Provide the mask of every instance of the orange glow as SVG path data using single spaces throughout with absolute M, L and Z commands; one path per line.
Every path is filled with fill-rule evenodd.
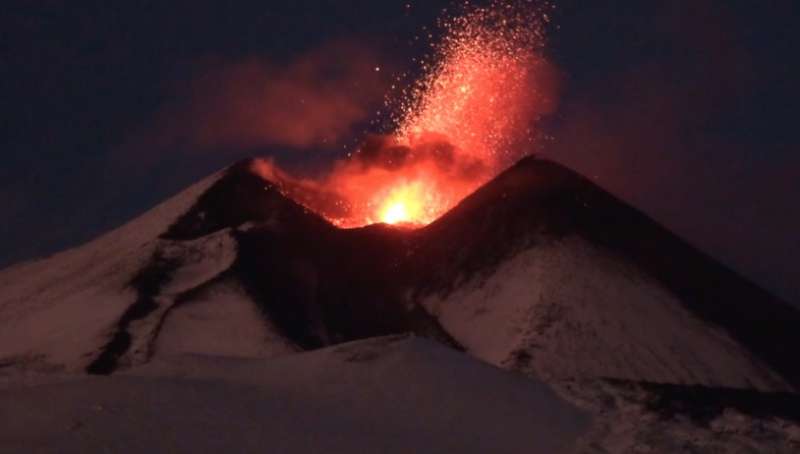
M 521 156 L 534 138 L 532 127 L 538 118 L 552 110 L 554 103 L 554 89 L 552 71 L 542 56 L 543 28 L 548 16 L 530 4 L 498 0 L 490 8 L 469 7 L 465 14 L 445 19 L 442 23 L 445 33 L 430 62 L 423 62 L 424 76 L 402 93 L 400 103 L 386 102 L 394 111 L 395 131 L 385 136 L 372 138 L 345 159 L 337 162 L 329 173 L 318 181 L 292 181 L 284 188 L 289 195 L 340 227 L 348 228 L 377 223 L 424 225 L 434 221 Z
M 535 105 L 530 92 L 537 65 L 542 66 L 542 62 L 529 52 L 520 51 L 502 37 L 489 37 L 479 36 L 461 36 L 450 43 L 444 51 L 440 64 L 422 84 L 417 87 L 400 123 L 397 134 L 401 141 L 413 146 L 426 134 L 434 133 L 445 137 L 463 153 L 494 161 L 502 160 L 503 155 L 511 153 L 508 149 L 512 144 L 529 138 L 528 123 L 539 106 Z
M 427 224 L 436 218 L 439 210 L 438 203 L 430 189 L 425 187 L 422 181 L 416 181 L 409 183 L 403 183 L 391 189 L 385 196 L 381 195 L 378 208 L 378 221 L 391 224 L 405 223 L 410 224 Z
M 316 210 L 335 224 L 341 227 L 355 227 L 380 222 L 392 224 L 402 224 L 424 225 L 433 221 L 460 200 L 463 194 L 473 183 L 462 179 L 457 170 L 444 168 L 438 163 L 428 160 L 415 163 L 410 163 L 397 169 L 388 169 L 377 166 L 365 170 L 358 161 L 347 161 L 339 166 L 322 185 L 338 194 L 347 194 L 341 214 Z

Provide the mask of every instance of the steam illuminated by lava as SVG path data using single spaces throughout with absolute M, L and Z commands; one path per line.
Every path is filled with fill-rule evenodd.
M 496 1 L 489 7 L 466 6 L 463 14 L 442 20 L 445 37 L 436 47 L 432 59 L 422 65 L 426 75 L 403 93 L 399 108 L 394 105 L 396 129 L 387 136 L 371 137 L 347 159 L 337 162 L 330 173 L 320 181 L 294 180 L 284 175 L 281 181 L 285 193 L 341 227 L 355 227 L 378 222 L 425 225 L 433 221 L 521 156 L 519 151 L 534 138 L 532 128 L 539 117 L 551 111 L 555 102 L 555 79 L 553 71 L 542 56 L 544 26 L 548 20 L 549 6 L 531 2 Z

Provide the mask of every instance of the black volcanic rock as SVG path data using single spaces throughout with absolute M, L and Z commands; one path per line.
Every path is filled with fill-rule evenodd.
M 180 216 L 160 237 L 167 239 L 188 240 L 204 236 L 226 228 L 234 228 L 248 222 L 267 222 L 284 225 L 288 228 L 300 227 L 311 223 L 318 230 L 330 230 L 332 226 L 315 214 L 282 195 L 279 189 L 274 183 L 266 181 L 251 170 L 253 159 L 248 159 L 237 163 L 227 169 L 222 177 L 210 188 L 202 194 L 190 210 Z

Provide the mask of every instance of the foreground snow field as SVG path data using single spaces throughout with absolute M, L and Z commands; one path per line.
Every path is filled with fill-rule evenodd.
M 568 451 L 588 426 L 589 416 L 556 396 L 546 385 L 489 366 L 460 353 L 414 336 L 369 339 L 271 360 L 189 355 L 159 360 L 119 376 L 64 379 L 22 388 L 13 384 L 0 393 L 0 444 L 5 452 L 194 452 L 351 453 L 360 452 L 403 453 L 556 453 Z

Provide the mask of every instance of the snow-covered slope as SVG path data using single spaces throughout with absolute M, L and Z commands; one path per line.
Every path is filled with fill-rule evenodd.
M 299 350 L 278 334 L 277 330 L 268 319 L 262 317 L 253 301 L 235 279 L 228 277 L 211 282 L 197 290 L 197 294 L 176 305 L 165 315 L 153 348 L 154 359 L 181 354 L 200 354 L 239 357 L 262 358 L 282 355 Z
M 577 236 L 560 239 L 541 239 L 537 246 L 518 252 L 487 275 L 466 280 L 444 296 L 433 294 L 420 300 L 439 319 L 445 329 L 471 353 L 491 363 L 525 371 L 552 380 L 598 378 L 607 378 L 734 387 L 755 387 L 768 390 L 789 388 L 781 378 L 755 359 L 722 330 L 705 324 L 682 306 L 679 300 L 651 278 Z
M 397 453 L 527 453 L 556 454 L 570 451 L 589 424 L 588 416 L 557 397 L 546 385 L 488 366 L 459 353 L 415 337 L 376 338 L 268 361 L 214 356 L 182 356 L 162 359 L 119 376 L 65 381 L 0 391 L 0 446 L 4 451 L 29 452 L 204 452 L 345 453 L 364 452 Z
M 80 369 L 86 366 L 98 352 L 121 317 L 137 301 L 137 293 L 130 283 L 148 263 L 153 255 L 162 245 L 159 236 L 209 188 L 221 177 L 219 172 L 203 180 L 123 226 L 85 245 L 59 253 L 45 259 L 18 264 L 0 272 L 0 363 L 24 363 L 30 367 Z
M 800 370 L 783 352 L 785 342 L 799 339 L 791 323 L 800 319 L 795 312 L 695 250 L 578 175 L 550 162 L 527 158 L 498 177 L 430 226 L 415 231 L 379 225 L 342 231 L 282 195 L 280 188 L 256 175 L 248 160 L 206 179 L 126 225 L 90 243 L 43 260 L 22 264 L 0 272 L 0 363 L 105 373 L 148 361 L 153 355 L 185 352 L 247 356 L 273 356 L 368 337 L 411 331 L 465 350 L 486 361 L 551 380 L 610 378 L 655 382 L 786 390 L 798 385 Z
M 793 392 L 800 384 L 800 369 L 793 347 L 800 344 L 799 313 L 703 254 L 579 175 L 551 162 L 528 157 L 480 189 L 434 223 L 416 230 L 380 225 L 342 231 L 284 195 L 292 192 L 254 173 L 252 161 L 244 161 L 206 179 L 126 225 L 90 243 L 43 260 L 25 263 L 0 271 L 0 383 L 25 383 L 44 372 L 112 374 L 187 366 L 180 376 L 202 378 L 221 369 L 182 359 L 186 354 L 225 357 L 226 375 L 242 364 L 280 364 L 263 370 L 291 369 L 296 353 L 378 336 L 411 332 L 555 387 L 562 396 L 598 414 L 587 444 L 614 452 L 630 450 L 645 436 L 655 436 L 652 446 L 670 452 L 654 433 L 672 430 L 652 418 L 661 418 L 648 401 L 691 395 L 697 384 L 703 396 L 727 395 L 729 387 L 747 393 L 730 404 L 747 410 L 760 401 L 758 419 L 776 410 L 768 392 Z M 169 378 L 130 378 L 90 382 L 100 395 L 130 392 L 138 398 L 175 389 Z M 65 383 L 52 397 L 75 409 L 78 392 Z M 784 443 L 796 426 L 775 429 L 777 444 Z M 470 382 L 463 371 L 448 377 L 449 383 Z M 26 393 L 19 404 L 39 405 Z M 138 406 L 136 418 L 144 418 L 150 410 Z M 706 433 L 692 425 L 681 434 Z M 651 421 L 640 428 L 631 417 Z
M 402 273 L 412 277 L 405 282 L 408 299 L 427 308 L 450 334 L 470 352 L 493 363 L 521 370 L 548 380 L 616 379 L 774 390 L 792 390 L 800 384 L 800 371 L 787 346 L 800 341 L 800 316 L 797 311 L 728 270 L 579 175 L 553 163 L 528 157 L 463 201 L 459 206 L 426 228 L 416 231 Z

